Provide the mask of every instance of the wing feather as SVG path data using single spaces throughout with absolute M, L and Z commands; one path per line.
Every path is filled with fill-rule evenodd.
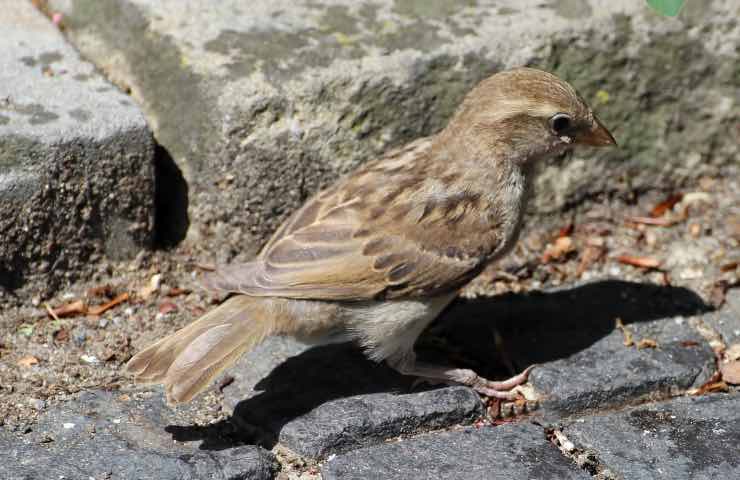
M 477 209 L 477 198 L 457 196 L 445 203 L 437 195 L 433 201 L 419 200 L 416 193 L 424 190 L 429 173 L 426 162 L 429 140 L 414 143 L 362 168 L 336 185 L 312 198 L 280 228 L 255 261 L 244 264 L 227 266 L 208 276 L 204 282 L 208 288 L 241 293 L 254 296 L 276 296 L 289 298 L 350 301 L 441 293 L 458 288 L 479 272 L 484 263 L 485 253 L 491 250 L 496 239 L 481 236 L 477 244 L 469 239 L 467 252 L 456 248 L 463 238 L 474 238 L 480 228 L 475 222 L 479 215 L 460 215 L 466 208 Z M 436 172 L 439 178 L 445 172 Z

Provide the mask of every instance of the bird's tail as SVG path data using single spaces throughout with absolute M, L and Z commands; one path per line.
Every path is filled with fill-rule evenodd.
M 127 371 L 133 374 L 139 383 L 164 383 L 168 403 L 187 402 L 206 388 L 217 375 L 237 360 L 240 356 L 253 348 L 274 331 L 274 320 L 263 309 L 259 298 L 237 295 L 229 299 L 218 307 L 182 329 L 150 346 L 133 357 L 126 366 Z

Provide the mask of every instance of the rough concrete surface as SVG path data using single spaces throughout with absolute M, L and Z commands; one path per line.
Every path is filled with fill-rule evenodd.
M 715 395 L 701 398 L 691 397 L 676 399 L 666 403 L 656 404 L 581 419 L 566 426 L 562 432 L 581 451 L 594 452 L 599 463 L 619 478 L 639 480 L 644 479 L 689 479 L 702 480 L 740 478 L 740 456 L 737 449 L 740 444 L 740 396 L 736 395 Z
M 143 116 L 131 99 L 105 80 L 92 64 L 82 61 L 73 47 L 66 43 L 58 29 L 29 3 L 12 0 L 1 0 L 0 5 L 0 110 L 0 297 L 28 285 L 50 292 L 89 269 L 89 262 L 105 256 L 114 259 L 131 259 L 143 247 L 151 245 L 154 225 L 154 142 Z
M 727 292 L 725 307 L 717 311 L 712 315 L 704 316 L 705 321 L 709 325 L 721 336 L 721 340 L 728 346 L 735 344 L 740 344 L 740 289 L 736 288 Z
M 547 442 L 542 428 L 531 424 L 521 423 L 496 427 L 469 428 L 432 435 L 424 435 L 411 439 L 403 439 L 341 455 L 326 462 L 321 470 L 325 480 L 373 479 L 510 479 L 514 478 L 531 479 L 547 478 L 570 479 L 587 479 L 591 477 L 562 456 L 555 446 Z
M 76 401 L 48 411 L 40 418 L 33 431 L 22 437 L 0 431 L 0 475 L 4 480 L 83 479 L 198 480 L 207 478 L 217 480 L 250 479 L 259 480 L 272 478 L 278 467 L 272 454 L 256 446 L 237 446 L 224 451 L 206 451 L 197 449 L 197 444 L 173 442 L 170 433 L 177 423 L 191 424 L 192 419 L 165 406 L 161 396 L 142 393 L 123 394 L 100 391 L 84 392 Z
M 480 0 L 467 2 L 371 1 L 329 0 L 321 2 L 277 0 L 245 3 L 237 1 L 50 0 L 48 9 L 63 13 L 68 38 L 114 82 L 131 92 L 152 122 L 158 141 L 168 150 L 188 181 L 189 193 L 180 200 L 194 226 L 189 233 L 193 246 L 219 245 L 209 253 L 217 260 L 251 256 L 270 232 L 309 195 L 362 162 L 411 139 L 433 133 L 443 127 L 465 93 L 479 80 L 502 68 L 529 64 L 552 70 L 573 83 L 613 131 L 621 148 L 610 152 L 581 152 L 571 163 L 550 165 L 541 177 L 535 209 L 549 213 L 600 192 L 628 194 L 636 189 L 669 189 L 701 175 L 715 174 L 737 158 L 736 128 L 740 82 L 737 70 L 740 6 L 734 1 L 690 2 L 676 19 L 661 18 L 642 1 L 583 0 L 562 2 Z

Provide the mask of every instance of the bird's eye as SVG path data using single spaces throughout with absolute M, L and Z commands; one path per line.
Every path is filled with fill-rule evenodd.
M 561 113 L 557 113 L 551 117 L 549 121 L 551 130 L 554 134 L 559 136 L 565 133 L 571 126 L 571 118 L 567 114 Z

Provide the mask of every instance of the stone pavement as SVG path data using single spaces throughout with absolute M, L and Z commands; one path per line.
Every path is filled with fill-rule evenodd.
M 472 345 L 457 361 L 484 369 L 501 365 L 484 346 L 494 341 L 482 339 L 491 328 L 499 329 L 513 365 L 538 361 L 524 395 L 534 400 L 494 421 L 476 393 L 465 387 L 413 386 L 412 380 L 365 359 L 358 350 L 346 344 L 310 348 L 284 338 L 271 338 L 232 369 L 233 381 L 224 388 L 226 405 L 233 407 L 233 415 L 219 423 L 195 425 L 193 406 L 167 407 L 159 390 L 82 393 L 77 400 L 48 409 L 29 433 L 0 433 L 1 459 L 8 479 L 45 478 L 139 478 L 145 479 L 254 478 L 396 479 L 419 478 L 519 478 L 686 479 L 735 478 L 740 476 L 740 396 L 737 391 L 690 396 L 686 391 L 705 383 L 716 369 L 714 354 L 695 326 L 720 319 L 729 332 L 740 331 L 740 316 L 732 309 L 740 299 L 740 289 L 730 290 L 725 308 L 708 312 L 700 300 L 686 290 L 613 282 L 592 284 L 536 295 L 512 295 L 493 299 L 485 305 L 488 325 L 484 325 L 481 306 L 459 301 L 421 343 L 422 355 L 454 358 L 456 349 Z M 607 318 L 618 313 L 635 341 L 654 340 L 654 349 L 624 345 L 624 335 Z M 458 335 L 440 351 L 423 347 L 454 324 Z

